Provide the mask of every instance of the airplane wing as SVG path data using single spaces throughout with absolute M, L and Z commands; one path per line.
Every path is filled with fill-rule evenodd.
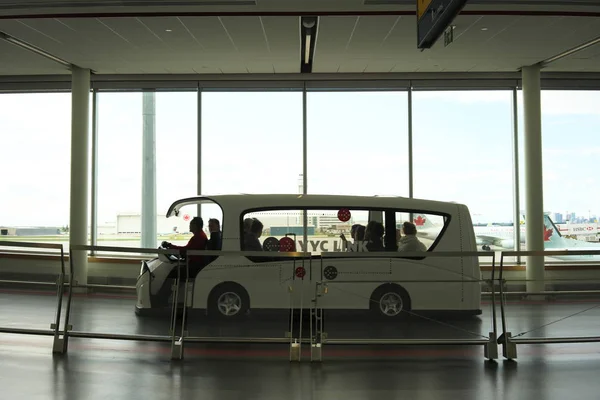
M 478 244 L 488 245 L 501 246 L 504 239 L 497 237 L 485 235 L 476 235 L 476 237 L 480 243 Z

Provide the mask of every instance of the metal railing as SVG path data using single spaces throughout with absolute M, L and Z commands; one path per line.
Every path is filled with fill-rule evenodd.
M 505 287 L 506 281 L 503 276 L 504 270 L 504 258 L 518 256 L 540 257 L 551 256 L 577 256 L 600 255 L 600 250 L 555 250 L 551 251 L 505 251 L 501 252 L 498 281 L 499 283 L 502 333 L 497 342 L 502 345 L 504 357 L 510 360 L 517 359 L 517 344 L 552 344 L 569 343 L 600 342 L 600 336 L 570 336 L 542 337 L 520 338 L 525 334 L 549 325 L 563 320 L 600 306 L 600 304 L 541 326 L 518 334 L 514 336 L 509 330 L 507 323 L 506 308 L 506 296 L 511 295 L 531 296 L 582 295 L 600 294 L 600 290 L 594 290 L 528 291 L 506 292 Z M 598 278 L 575 278 L 571 279 L 544 279 L 544 283 L 549 282 L 577 282 L 594 280 L 598 281 Z M 522 279 L 513 279 L 512 282 L 532 282 L 536 280 Z
M 311 360 L 322 361 L 324 344 L 335 345 L 475 345 L 484 347 L 484 357 L 490 360 L 498 358 L 496 311 L 496 300 L 493 282 L 495 278 L 496 266 L 496 252 L 432 252 L 428 253 L 416 252 L 329 252 L 321 254 L 321 279 L 317 281 L 313 303 L 315 318 L 315 328 L 314 335 L 311 335 Z M 395 284 L 418 283 L 465 283 L 479 285 L 483 282 L 487 282 L 492 288 L 492 330 L 487 337 L 480 335 L 479 339 L 411 339 L 387 338 L 383 339 L 363 338 L 344 339 L 340 338 L 330 338 L 324 330 L 324 310 L 318 300 L 326 294 L 329 285 L 360 284 Z M 388 258 L 393 259 L 404 258 L 417 260 L 444 257 L 478 257 L 492 257 L 492 276 L 490 282 L 471 277 L 466 277 L 459 271 L 440 268 L 444 272 L 452 275 L 460 275 L 462 279 L 431 279 L 427 280 L 395 279 L 384 280 L 380 279 L 370 280 L 338 280 L 331 276 L 327 276 L 326 269 L 331 267 L 323 267 L 324 261 L 331 258 L 345 258 L 349 259 L 364 258 Z M 409 311 L 410 314 L 419 315 Z M 322 280 L 324 275 L 327 280 Z
M 307 341 L 302 336 L 302 326 L 304 307 L 304 292 L 303 287 L 306 268 L 308 262 L 308 269 L 312 270 L 311 252 L 275 252 L 253 251 L 201 251 L 195 250 L 187 252 L 187 256 L 225 256 L 254 257 L 259 258 L 264 262 L 292 261 L 291 267 L 291 284 L 286 284 L 289 295 L 289 329 L 283 337 L 212 337 L 188 336 L 182 325 L 180 339 L 176 344 L 180 349 L 175 356 L 183 357 L 184 342 L 197 343 L 247 343 L 280 344 L 289 344 L 289 355 L 290 361 L 301 361 L 301 351 L 302 343 Z M 298 311 L 294 305 L 294 289 L 300 290 L 300 302 Z M 297 331 L 294 330 L 296 312 L 299 317 L 299 326 Z M 252 268 L 265 268 L 259 264 L 255 264 Z M 189 257 L 186 257 L 186 265 L 189 270 Z M 185 314 L 188 303 L 184 309 Z M 188 281 L 186 279 L 186 288 Z
M 90 332 L 75 330 L 70 322 L 74 287 L 85 288 L 97 287 L 105 285 L 68 285 L 68 294 L 63 329 L 59 329 L 62 304 L 62 295 L 57 306 L 57 320 L 53 326 L 56 336 L 54 352 L 67 353 L 69 337 L 167 342 L 171 342 L 171 359 L 183 359 L 185 342 L 196 343 L 267 343 L 290 344 L 290 360 L 301 360 L 301 346 L 309 343 L 311 347 L 311 360 L 320 362 L 321 356 L 320 349 L 324 343 L 331 344 L 416 344 L 431 345 L 442 344 L 485 345 L 485 357 L 492 359 L 497 358 L 497 343 L 496 308 L 492 307 L 492 319 L 493 327 L 489 337 L 482 339 L 352 339 L 328 339 L 323 329 L 313 325 L 313 321 L 319 321 L 318 315 L 323 315 L 323 310 L 318 301 L 324 282 L 316 277 L 312 277 L 313 269 L 311 253 L 300 253 L 216 251 L 187 251 L 186 263 L 179 262 L 175 284 L 171 288 L 173 292 L 173 300 L 170 319 L 169 335 L 151 335 Z M 289 330 L 284 337 L 222 337 L 190 336 L 186 329 L 187 314 L 189 306 L 188 298 L 190 279 L 189 256 L 239 256 L 286 261 L 292 260 L 292 284 L 288 286 L 290 297 L 289 313 L 290 311 Z M 72 251 L 120 252 L 144 254 L 182 255 L 180 250 L 147 249 L 141 248 L 73 245 L 70 250 L 71 254 L 69 266 L 70 282 L 76 282 Z M 464 252 L 438 252 L 436 253 L 402 253 L 401 258 L 474 257 L 492 257 L 492 288 L 495 277 L 495 253 Z M 323 253 L 320 258 L 322 263 L 317 269 L 319 274 L 323 274 L 323 259 L 339 257 L 399 258 L 399 253 L 345 253 Z M 310 338 L 303 337 L 303 325 L 305 309 L 305 281 L 314 282 L 314 295 L 310 300 Z M 176 320 L 180 286 L 184 287 L 183 300 L 183 316 L 179 327 Z M 480 284 L 480 279 L 447 280 L 439 282 L 456 282 Z M 295 298 L 293 292 L 299 289 L 300 304 L 297 308 L 294 304 Z M 63 277 L 61 281 L 61 293 L 64 293 L 64 262 L 63 264 Z M 299 327 L 294 326 L 296 316 L 299 316 Z M 495 294 L 493 290 L 492 302 L 495 306 Z M 423 279 L 423 283 L 432 281 Z M 313 288 L 309 287 L 308 294 Z M 182 277 L 183 267 L 185 271 Z
M 62 346 L 59 352 L 65 354 L 68 350 L 68 343 L 69 337 L 107 339 L 124 340 L 154 341 L 159 342 L 169 342 L 173 343 L 175 339 L 174 330 L 174 315 L 172 311 L 171 320 L 171 335 L 153 335 L 131 334 L 123 334 L 81 331 L 74 330 L 73 326 L 70 322 L 73 293 L 73 288 L 92 288 L 99 285 L 80 284 L 75 285 L 69 285 L 67 303 L 63 331 Z M 181 251 L 177 250 L 142 248 L 118 247 L 100 246 L 78 245 L 70 245 L 69 269 L 69 273 L 71 277 L 71 282 L 76 282 L 73 251 L 106 251 L 124 253 L 149 254 L 180 255 Z M 180 268 L 178 268 L 177 281 L 180 277 Z
M 60 271 L 58 275 L 56 283 L 34 281 L 6 280 L 0 281 L 2 283 L 37 285 L 56 285 L 57 297 L 57 302 L 55 314 L 55 321 L 50 324 L 50 329 L 36 329 L 26 328 L 0 327 L 0 333 L 24 334 L 50 336 L 54 336 L 53 345 L 53 351 L 57 351 L 61 346 L 61 333 L 59 330 L 59 326 L 61 318 L 62 305 L 66 274 L 65 265 L 65 258 L 64 249 L 62 244 L 20 242 L 4 241 L 0 241 L 0 246 L 5 247 L 13 247 L 32 248 L 60 250 Z
M 184 342 L 199 343 L 264 343 L 285 344 L 290 343 L 290 359 L 300 361 L 300 344 L 303 340 L 301 336 L 301 325 L 299 337 L 294 337 L 294 323 L 295 310 L 292 297 L 293 285 L 288 285 L 290 296 L 290 331 L 287 336 L 267 338 L 261 337 L 211 337 L 189 336 L 186 328 L 188 313 L 190 306 L 188 299 L 189 293 L 193 286 L 190 287 L 190 257 L 195 256 L 231 256 L 258 257 L 275 261 L 284 258 L 286 262 L 292 260 L 292 280 L 296 281 L 295 273 L 298 261 L 302 262 L 301 268 L 305 268 L 305 261 L 310 262 L 310 253 L 291 252 L 285 253 L 277 253 L 250 251 L 243 252 L 225 251 L 193 251 L 135 248 L 77 245 L 71 246 L 71 251 L 93 250 L 97 252 L 123 252 L 145 254 L 160 254 L 180 256 L 177 266 L 177 275 L 172 288 L 173 300 L 171 309 L 169 335 L 150 335 L 103 333 L 76 331 L 69 323 L 72 294 L 72 288 L 70 286 L 64 325 L 64 341 L 63 352 L 67 351 L 68 338 L 70 337 L 167 342 L 171 342 L 171 359 L 182 359 L 184 355 Z M 177 324 L 179 291 L 183 285 L 183 303 L 181 324 Z M 70 274 L 74 275 L 73 257 L 70 257 Z M 302 322 L 302 294 L 299 313 Z M 77 287 L 86 288 L 92 285 L 78 285 Z M 181 261 L 181 257 L 185 254 L 185 261 Z M 261 267 L 259 263 L 256 267 Z
M 289 293 L 289 331 L 280 337 L 216 337 L 188 335 L 185 319 L 191 305 L 188 296 L 191 283 L 189 257 L 186 262 L 179 261 L 174 285 L 168 334 L 162 335 L 125 334 L 109 332 L 101 333 L 74 330 L 70 322 L 73 291 L 76 287 L 87 288 L 107 287 L 104 285 L 71 285 L 75 273 L 74 258 L 69 256 L 69 271 L 66 270 L 66 257 L 62 244 L 14 242 L 1 241 L 0 246 L 49 249 L 60 250 L 60 269 L 56 283 L 14 280 L 1 281 L 7 283 L 43 285 L 56 285 L 57 295 L 55 316 L 49 329 L 33 329 L 14 327 L 0 327 L 0 333 L 8 333 L 53 336 L 53 352 L 67 353 L 69 337 L 148 341 L 171 343 L 171 358 L 183 359 L 185 342 L 196 343 L 267 343 L 288 344 L 290 348 L 290 360 L 301 360 L 301 345 L 310 344 L 311 361 L 322 361 L 324 345 L 484 345 L 484 357 L 490 359 L 497 358 L 498 344 L 502 345 L 504 358 L 513 359 L 517 357 L 517 344 L 577 343 L 600 342 L 600 336 L 521 337 L 533 330 L 513 335 L 508 328 L 506 300 L 508 296 L 515 295 L 527 296 L 594 295 L 600 294 L 600 290 L 522 291 L 507 292 L 506 287 L 507 282 L 528 282 L 527 279 L 504 280 L 505 257 L 600 255 L 600 250 L 562 251 L 445 252 L 417 253 L 363 253 L 357 252 L 323 253 L 319 256 L 320 266 L 314 265 L 312 253 L 300 253 L 213 251 L 188 251 L 186 256 L 234 256 L 272 258 L 273 262 L 292 260 L 292 279 L 287 286 Z M 327 288 L 345 284 L 394 283 L 395 279 L 332 280 L 313 275 L 314 270 L 324 275 L 326 260 L 333 258 L 405 258 L 410 260 L 440 257 L 490 257 L 492 265 L 491 279 L 485 280 L 462 276 L 456 279 L 445 279 L 438 282 L 473 284 L 487 283 L 491 289 L 492 317 L 492 332 L 486 337 L 471 339 L 454 339 L 336 338 L 328 337 L 323 324 L 324 309 L 322 297 L 327 294 Z M 148 249 L 121 247 L 89 246 L 71 246 L 70 251 L 122 252 L 144 254 L 181 255 L 181 250 Z M 595 277 L 585 278 L 545 279 L 545 282 L 575 282 L 599 280 Z M 182 286 L 185 291 L 183 295 L 183 317 L 181 324 L 177 323 L 179 292 Z M 499 290 L 500 302 L 501 334 L 498 336 L 496 308 L 496 295 Z M 309 312 L 310 320 L 310 333 L 308 338 L 303 336 L 303 318 Z M 398 283 L 425 283 L 433 280 L 403 280 Z M 67 294 L 66 306 L 62 300 L 66 290 Z M 300 316 L 299 326 L 295 326 L 296 316 Z M 496 267 L 499 252 L 500 266 Z M 299 275 L 298 267 L 305 271 Z M 311 302 L 307 308 L 304 302 Z M 308 281 L 312 286 L 306 287 Z

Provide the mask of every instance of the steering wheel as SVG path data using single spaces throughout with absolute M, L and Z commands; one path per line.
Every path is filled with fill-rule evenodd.
M 186 257 L 182 257 L 172 254 L 165 254 L 165 255 L 169 260 L 174 261 L 178 261 L 186 259 L 184 258 Z M 170 249 L 170 243 L 163 241 L 158 248 L 159 249 Z

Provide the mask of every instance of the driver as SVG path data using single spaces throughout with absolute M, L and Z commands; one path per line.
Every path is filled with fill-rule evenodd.
M 162 246 L 169 249 L 194 250 L 206 250 L 208 239 L 206 235 L 203 230 L 203 221 L 201 217 L 195 217 L 190 221 L 189 230 L 194 234 L 186 246 L 180 246 L 174 245 L 168 242 L 162 242 Z M 191 264 L 192 263 L 202 263 L 202 256 L 190 256 L 189 260 Z

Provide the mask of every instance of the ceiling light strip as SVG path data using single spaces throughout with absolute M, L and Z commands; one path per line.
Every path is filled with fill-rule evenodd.
M 311 46 L 311 35 L 309 34 L 306 35 L 305 48 L 304 64 L 309 64 L 310 60 Z
M 3 32 L 0 32 L 0 39 L 29 51 L 46 58 L 58 63 L 70 69 L 74 68 L 72 64 L 41 49 L 33 45 L 16 38 L 7 34 Z

